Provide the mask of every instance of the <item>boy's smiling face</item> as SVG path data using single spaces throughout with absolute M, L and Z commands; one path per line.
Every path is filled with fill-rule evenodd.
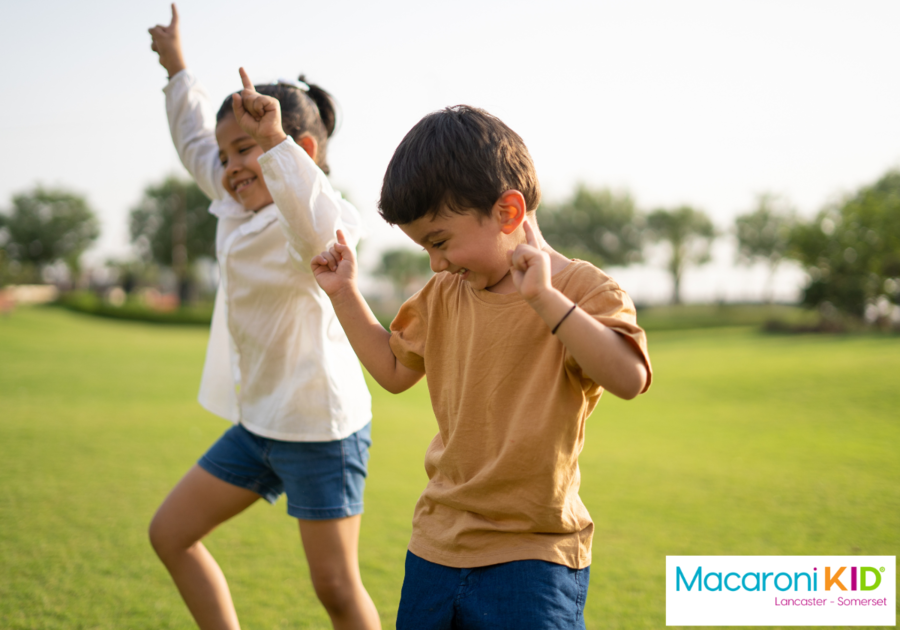
M 485 289 L 498 293 L 515 292 L 507 256 L 508 251 L 524 240 L 517 230 L 525 216 L 524 203 L 509 203 L 509 196 L 523 197 L 518 191 L 506 191 L 494 206 L 489 217 L 474 211 L 457 213 L 445 208 L 433 216 L 424 216 L 409 223 L 399 225 L 400 229 L 429 254 L 431 267 L 435 273 L 445 272 L 458 274 L 475 289 Z

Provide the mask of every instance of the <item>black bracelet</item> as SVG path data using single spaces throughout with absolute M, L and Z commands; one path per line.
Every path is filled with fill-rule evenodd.
M 557 331 L 561 325 L 570 314 L 574 311 L 577 306 L 577 303 L 573 303 L 572 306 L 552 330 L 550 334 L 555 335 Z

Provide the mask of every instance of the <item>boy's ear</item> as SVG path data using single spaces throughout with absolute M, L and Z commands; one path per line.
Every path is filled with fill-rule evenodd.
M 317 154 L 317 142 L 315 138 L 310 135 L 305 134 L 295 141 L 310 157 L 315 163 Z
M 516 230 L 522 223 L 525 219 L 527 211 L 527 206 L 523 194 L 517 190 L 508 190 L 503 193 L 495 203 L 493 209 L 495 216 L 499 217 L 501 231 L 505 234 L 510 234 Z

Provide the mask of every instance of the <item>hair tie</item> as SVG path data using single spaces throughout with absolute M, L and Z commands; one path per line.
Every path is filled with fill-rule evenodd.
M 307 83 L 299 81 L 281 78 L 272 84 L 279 85 L 284 85 L 292 87 L 299 89 L 304 92 L 309 92 L 310 87 Z

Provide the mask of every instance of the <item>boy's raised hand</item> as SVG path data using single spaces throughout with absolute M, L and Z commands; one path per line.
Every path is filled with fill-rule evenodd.
M 167 70 L 169 78 L 186 68 L 181 49 L 178 13 L 174 2 L 171 6 L 172 16 L 169 26 L 157 25 L 149 29 L 152 38 L 151 49 L 159 54 L 159 63 Z
M 284 141 L 287 137 L 282 128 L 281 119 L 280 104 L 278 100 L 272 97 L 260 94 L 255 89 L 244 69 L 240 67 L 239 71 L 244 89 L 238 94 L 232 94 L 233 111 L 237 121 L 243 130 L 250 135 L 263 151 L 267 151 Z
M 352 248 L 347 244 L 345 236 L 341 230 L 336 231 L 337 242 L 328 250 L 314 257 L 311 261 L 311 268 L 317 282 L 324 292 L 331 298 L 343 290 L 353 287 L 356 281 L 357 272 L 355 255 Z
M 520 243 L 515 249 L 508 252 L 508 256 L 514 285 L 520 294 L 528 301 L 535 299 L 544 291 L 550 288 L 551 268 L 549 255 L 541 250 L 533 229 L 526 219 L 522 224 L 526 238 L 526 243 Z

